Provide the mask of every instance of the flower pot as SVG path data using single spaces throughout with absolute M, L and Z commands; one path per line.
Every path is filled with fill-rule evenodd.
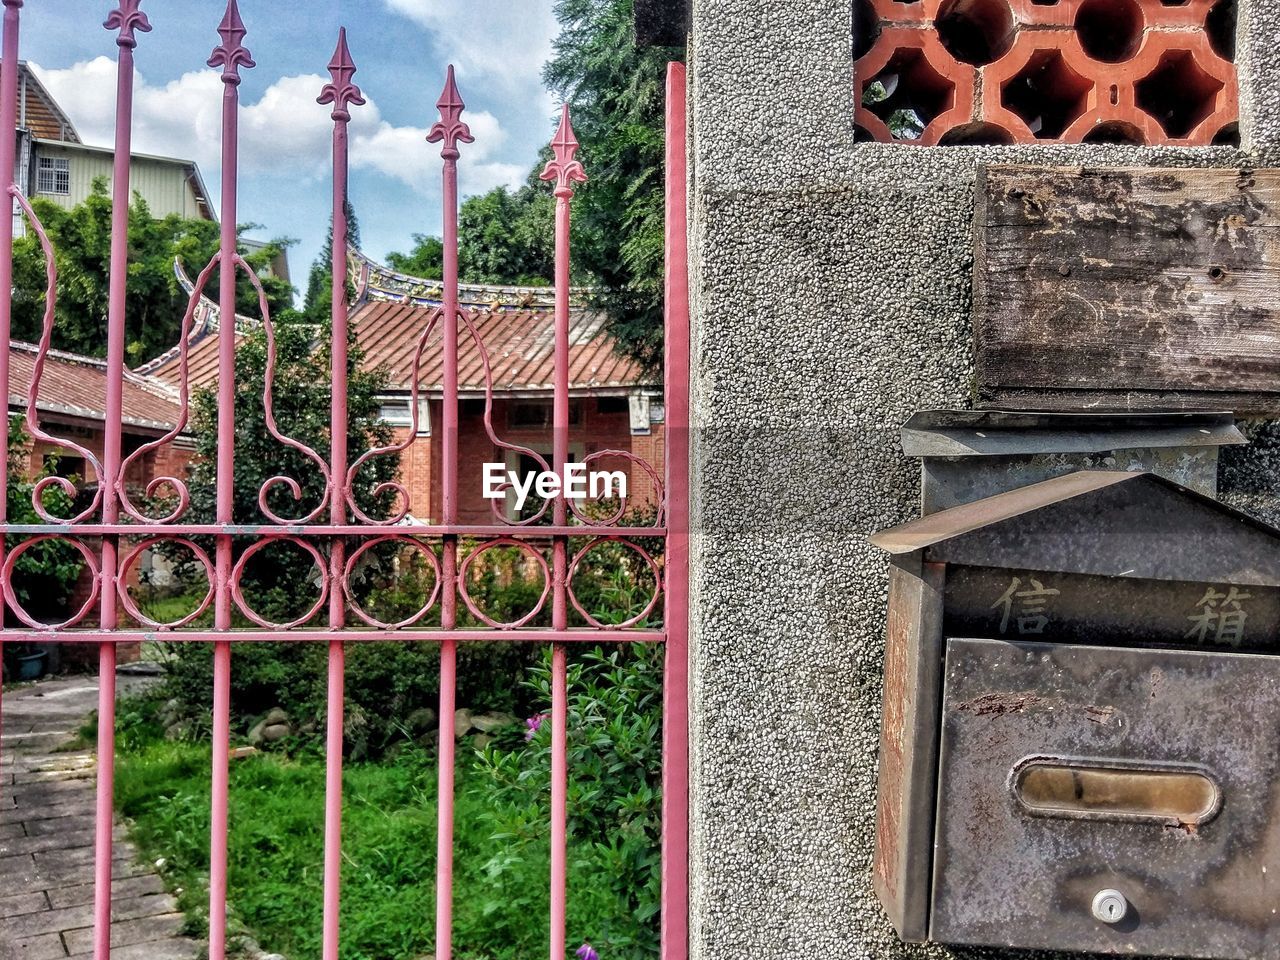
M 17 657 L 18 669 L 17 679 L 21 681 L 28 681 L 37 679 L 44 674 L 47 657 L 47 652 L 40 651 Z

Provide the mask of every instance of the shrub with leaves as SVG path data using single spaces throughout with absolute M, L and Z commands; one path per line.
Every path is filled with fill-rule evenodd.
M 661 885 L 661 760 L 662 648 L 656 645 L 628 644 L 572 655 L 568 667 L 568 830 L 572 849 L 569 936 L 588 941 L 609 960 L 646 960 L 658 956 Z M 549 841 L 551 653 L 545 650 L 528 683 L 540 700 L 524 740 L 519 735 L 488 745 L 478 763 L 487 776 L 470 778 L 467 783 L 483 802 L 496 837 L 504 843 L 503 853 L 488 865 L 494 879 L 539 855 Z M 613 901 L 603 909 L 596 899 L 604 893 Z M 494 937 L 511 936 L 497 928 Z M 594 929 L 585 928 L 587 914 Z
M 19 602 L 34 617 L 52 622 L 67 614 L 73 589 L 84 567 L 80 553 L 64 542 L 43 541 L 25 551 L 15 563 L 13 590 Z M 49 454 L 34 475 L 30 471 L 31 440 L 17 419 L 11 418 L 8 427 L 7 466 L 7 515 L 10 523 L 21 524 L 45 523 L 34 510 L 32 495 L 36 482 L 57 472 L 57 454 Z M 72 513 L 72 501 L 57 485 L 45 489 L 43 503 L 54 516 L 66 516 Z

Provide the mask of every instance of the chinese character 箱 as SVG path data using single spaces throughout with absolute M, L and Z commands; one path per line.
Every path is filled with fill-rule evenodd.
M 1203 643 L 1209 640 L 1238 646 L 1243 640 L 1247 614 L 1240 601 L 1250 599 L 1251 595 L 1232 586 L 1224 593 L 1209 586 L 1200 600 L 1196 603 L 1197 611 L 1187 618 L 1192 625 L 1183 638 Z
M 1047 588 L 1038 579 L 1027 577 L 1028 588 L 1022 590 L 1023 582 L 1020 577 L 1013 577 L 1009 586 L 989 609 L 1001 609 L 1000 633 L 1006 633 L 1012 618 L 1019 634 L 1042 634 L 1050 622 L 1046 614 L 1048 598 L 1060 594 L 1059 589 Z

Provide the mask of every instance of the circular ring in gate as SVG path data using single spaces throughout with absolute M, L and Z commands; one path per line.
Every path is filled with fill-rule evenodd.
M 206 552 L 188 538 L 155 536 L 141 541 L 129 551 L 120 562 L 116 588 L 117 595 L 128 614 L 142 624 L 163 630 L 176 629 L 188 624 L 205 612 L 213 601 L 215 594 L 214 582 L 215 578 L 214 566 Z M 128 574 L 143 552 L 162 542 L 175 543 L 184 546 L 191 552 L 204 568 L 209 584 L 208 592 L 192 612 L 175 621 L 169 622 L 156 621 L 143 613 L 128 590 Z
M 633 541 L 621 537 L 611 536 L 600 536 L 593 540 L 577 553 L 569 567 L 566 576 L 566 591 L 574 609 L 594 628 L 624 628 L 633 626 L 648 617 L 657 605 L 662 589 L 662 579 L 660 567 L 650 554 Z M 653 593 L 648 602 L 640 612 L 629 618 L 618 623 L 606 623 L 589 614 L 580 602 L 573 589 L 573 579 L 585 557 L 592 551 L 609 542 L 615 542 L 629 549 L 639 555 L 647 565 L 654 579 Z
M 101 581 L 101 571 L 95 554 L 80 540 L 54 534 L 45 534 L 34 537 L 19 544 L 8 554 L 3 567 L 3 591 L 6 602 L 21 621 L 36 630 L 53 631 L 67 628 L 81 621 L 93 608 L 99 596 Z M 44 541 L 60 541 L 71 545 L 80 553 L 91 573 L 91 586 L 89 596 L 78 610 L 67 620 L 55 623 L 43 623 L 31 616 L 19 602 L 13 587 L 14 573 L 17 561 L 29 549 Z
M 376 628 L 392 630 L 410 626 L 423 618 L 437 601 L 441 591 L 441 573 L 439 561 L 434 552 L 422 541 L 411 537 L 395 536 L 384 536 L 366 541 L 350 554 L 344 566 L 342 586 L 350 608 L 362 621 Z M 365 553 L 374 547 L 387 542 L 396 543 L 417 552 L 426 559 L 433 574 L 433 589 L 423 606 L 409 617 L 394 623 L 383 622 L 369 614 L 359 605 L 352 590 L 351 579 L 358 563 Z
M 458 571 L 458 582 L 459 592 L 465 605 L 472 615 L 487 625 L 499 629 L 514 629 L 524 626 L 536 616 L 543 608 L 551 589 L 551 576 L 549 567 L 544 557 L 528 543 L 509 537 L 501 537 L 482 544 L 463 560 Z M 544 586 L 538 601 L 532 609 L 522 617 L 510 622 L 500 622 L 490 617 L 481 611 L 469 593 L 467 585 L 467 575 L 472 563 L 489 550 L 503 547 L 516 548 L 532 558 L 540 569 L 544 582 Z
M 306 623 L 321 610 L 328 597 L 330 586 L 330 575 L 325 558 L 315 546 L 295 536 L 275 536 L 259 540 L 246 549 L 233 568 L 231 580 L 231 592 L 236 605 L 245 616 L 257 625 L 274 630 L 286 630 Z M 255 554 L 269 546 L 278 543 L 292 543 L 310 555 L 320 573 L 320 595 L 311 608 L 297 618 L 286 623 L 278 623 L 266 620 L 258 614 L 249 606 L 242 593 L 241 580 L 246 564 Z

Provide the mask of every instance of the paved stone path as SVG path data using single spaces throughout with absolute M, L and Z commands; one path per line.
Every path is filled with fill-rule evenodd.
M 95 761 L 93 753 L 58 751 L 75 735 L 97 703 L 97 677 L 74 677 L 44 682 L 3 694 L 0 742 L 0 960 L 52 960 L 65 957 L 92 958 Z M 194 960 L 201 955 L 199 944 L 178 935 L 184 919 L 153 869 L 142 862 L 117 825 L 113 867 L 112 960 Z M 121 675 L 117 686 L 120 696 L 137 689 L 146 679 Z

